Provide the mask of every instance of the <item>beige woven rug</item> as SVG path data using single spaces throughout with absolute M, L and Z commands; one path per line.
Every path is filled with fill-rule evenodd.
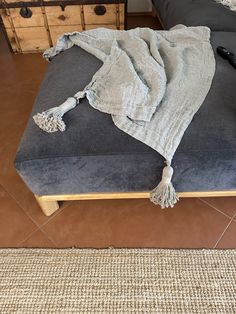
M 70 249 L 58 250 L 46 249 L 1 249 L 0 254 L 0 313 L 113 313 L 188 313 L 236 313 L 236 250 L 173 250 L 151 249 L 108 249 L 104 250 Z

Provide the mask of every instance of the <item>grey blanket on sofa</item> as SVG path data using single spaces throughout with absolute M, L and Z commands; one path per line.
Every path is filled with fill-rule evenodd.
M 64 34 L 58 41 L 57 45 L 44 53 L 45 58 L 50 59 L 64 50 L 68 49 L 74 45 L 78 45 L 98 58 L 103 61 L 103 65 L 93 77 L 92 81 L 81 91 L 69 98 L 61 106 L 53 108 L 34 117 L 35 122 L 44 130 L 48 132 L 54 132 L 58 130 L 65 131 L 65 125 L 62 119 L 63 114 L 76 106 L 80 98 L 87 97 L 91 106 L 101 111 L 111 114 L 115 125 L 125 132 L 153 148 L 165 158 L 167 165 L 164 169 L 162 181 L 151 193 L 151 200 L 163 207 L 173 206 L 178 198 L 171 183 L 173 171 L 170 165 L 174 154 L 186 129 L 208 93 L 215 71 L 215 62 L 213 52 L 209 40 L 211 31 L 206 27 L 187 27 L 180 25 L 169 31 L 156 31 L 146 28 L 139 28 L 128 31 L 116 31 L 105 29 L 97 29 L 80 33 Z
M 233 11 L 236 11 L 236 0 L 215 0 L 215 1 L 224 5 Z

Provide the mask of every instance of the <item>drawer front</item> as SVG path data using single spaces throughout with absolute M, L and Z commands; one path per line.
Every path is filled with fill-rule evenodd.
M 33 52 L 42 51 L 50 47 L 48 36 L 46 29 L 43 27 L 33 27 L 29 28 L 17 28 L 15 29 L 20 46 L 22 50 L 22 52 Z
M 78 31 L 82 31 L 82 26 L 80 25 L 66 25 L 64 26 L 49 26 L 50 33 L 53 44 L 54 45 L 56 44 L 58 37 L 65 33 L 70 32 Z
M 46 6 L 45 9 L 48 22 L 48 25 L 76 25 L 81 24 L 81 13 L 80 6 L 78 5 L 67 5 L 69 6 L 65 6 L 64 10 L 59 6 Z
M 107 25 L 109 24 L 104 25 L 100 24 L 100 25 L 93 24 L 89 24 L 85 26 L 86 31 L 87 30 L 94 29 L 99 27 L 103 27 L 111 29 L 117 29 L 116 25 L 112 24 L 113 25 Z
M 41 7 L 28 7 L 26 8 L 10 8 L 9 11 L 14 27 L 18 28 L 19 27 L 29 27 L 40 26 L 44 26 L 44 19 Z
M 84 16 L 85 24 L 92 24 L 92 25 L 96 24 L 100 24 L 104 25 L 108 24 L 116 24 L 116 5 L 114 4 L 102 4 L 100 5 L 83 5 Z

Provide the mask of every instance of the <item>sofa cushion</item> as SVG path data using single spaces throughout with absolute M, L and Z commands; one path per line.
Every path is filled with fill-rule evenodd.
M 153 0 L 153 4 L 157 10 L 157 11 L 165 29 L 169 29 L 174 26 L 178 24 L 183 24 L 187 26 L 208 26 L 211 30 L 220 31 L 236 31 L 236 12 L 232 11 L 226 7 L 221 4 L 217 3 L 213 0 Z
M 31 190 L 37 195 L 62 194 L 69 194 L 91 192 L 133 191 L 150 190 L 159 182 L 163 167 L 163 158 L 149 147 L 121 131 L 114 125 L 110 116 L 92 108 L 85 98 L 74 110 L 67 113 L 64 117 L 67 127 L 67 131 L 49 134 L 44 132 L 35 125 L 32 119 L 32 115 L 62 103 L 68 97 L 85 87 L 89 82 L 94 74 L 101 65 L 100 61 L 80 48 L 74 47 L 55 57 L 50 64 L 36 100 L 26 129 L 23 136 L 16 156 L 15 165 L 18 171 Z M 236 80 L 236 71 L 227 61 L 216 55 L 216 72 L 210 92 L 185 133 L 181 143 L 174 157 L 173 164 L 175 170 L 173 181 L 178 191 L 221 190 L 236 189 L 236 96 L 235 92 Z M 236 33 L 213 32 L 211 39 L 214 49 L 219 45 L 225 46 L 232 50 L 236 51 Z

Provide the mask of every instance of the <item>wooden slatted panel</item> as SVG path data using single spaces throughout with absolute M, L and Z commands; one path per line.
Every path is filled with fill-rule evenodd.
M 67 32 L 82 31 L 82 25 L 66 25 L 64 26 L 49 26 L 49 29 L 51 37 L 54 46 L 56 44 L 58 37 Z
M 17 44 L 13 31 L 11 28 L 7 28 L 6 31 L 8 38 L 9 41 L 12 48 L 13 52 L 20 52 L 20 50 Z
M 43 27 L 32 27 L 28 28 L 17 28 L 15 29 L 21 48 L 23 52 L 37 52 L 42 51 L 50 47 L 49 40 L 48 42 L 47 30 Z
M 6 28 L 10 28 L 11 26 L 10 22 L 9 21 L 9 17 L 8 19 L 7 13 L 5 9 L 0 9 L 0 12 L 5 29 Z
M 20 15 L 20 12 L 21 8 L 11 8 L 10 7 L 9 12 L 11 16 L 14 27 L 29 27 L 40 26 L 44 26 L 44 20 L 42 11 L 41 7 L 31 7 L 29 8 L 32 12 L 32 16 L 29 18 L 25 18 Z
M 5 3 L 14 3 L 23 2 L 25 1 L 19 0 L 5 0 Z M 38 4 L 39 0 L 25 0 L 28 2 L 37 2 Z
M 70 5 L 72 6 L 66 6 L 63 12 L 62 8 L 59 6 L 46 6 L 45 8 L 48 24 L 49 25 L 76 25 L 81 24 L 81 17 L 80 6 L 74 5 Z
M 124 29 L 125 17 L 125 5 L 123 4 L 119 4 L 119 12 L 120 24 L 124 26 L 123 27 L 122 29 Z

